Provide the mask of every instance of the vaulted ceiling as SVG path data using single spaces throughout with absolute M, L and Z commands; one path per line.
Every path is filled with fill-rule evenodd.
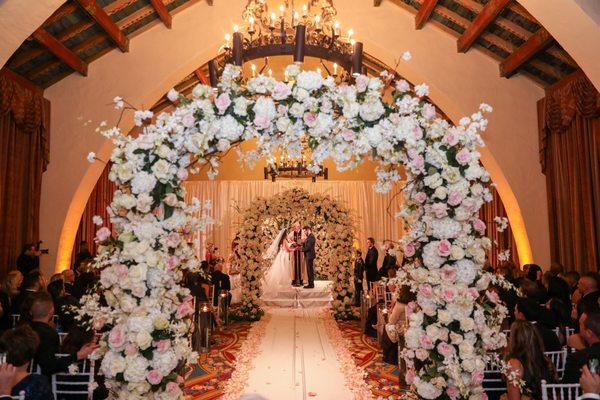
M 129 40 L 155 24 L 162 23 L 168 27 L 172 24 L 172 16 L 183 9 L 202 0 L 68 0 L 31 35 L 10 58 L 5 67 L 44 89 L 73 73 L 87 75 L 88 64 L 115 48 L 127 53 Z M 499 61 L 499 73 L 508 78 L 518 73 L 524 74 L 544 86 L 552 84 L 578 69 L 577 63 L 560 46 L 536 19 L 531 16 L 516 0 L 374 0 L 374 6 L 380 5 L 382 1 L 390 1 L 415 13 L 415 28 L 420 29 L 428 23 L 434 24 L 457 37 L 457 51 L 464 52 L 480 49 Z M 334 3 L 339 6 L 341 1 Z

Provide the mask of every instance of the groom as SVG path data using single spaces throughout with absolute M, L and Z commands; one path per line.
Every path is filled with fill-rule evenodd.
M 314 260 L 316 256 L 315 249 L 315 244 L 316 240 L 309 226 L 305 226 L 302 233 L 305 239 L 302 245 L 302 250 L 306 264 L 307 275 L 308 279 L 308 285 L 304 286 L 305 289 L 310 289 L 314 288 Z

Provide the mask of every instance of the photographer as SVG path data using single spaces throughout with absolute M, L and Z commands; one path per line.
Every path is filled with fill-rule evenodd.
M 39 241 L 37 244 L 27 243 L 23 246 L 23 250 L 17 259 L 17 268 L 23 276 L 27 276 L 31 272 L 39 268 L 39 256 L 42 254 L 47 254 L 48 250 L 40 250 L 39 245 L 43 242 Z

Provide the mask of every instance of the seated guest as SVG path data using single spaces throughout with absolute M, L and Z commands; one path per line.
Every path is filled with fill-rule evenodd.
M 587 347 L 581 350 L 568 354 L 563 377 L 563 383 L 577 383 L 581 376 L 581 368 L 588 363 L 589 359 L 600 359 L 600 312 L 596 310 L 592 311 L 587 311 L 583 313 L 580 319 L 580 335 L 585 340 Z
M 26 300 L 34 294 L 39 292 L 45 290 L 45 282 L 43 277 L 39 271 L 34 271 L 24 277 L 22 285 L 19 295 L 16 296 L 14 300 L 12 312 L 15 314 L 23 314 L 22 309 L 25 302 L 26 304 Z
M 554 276 L 549 278 L 548 287 L 548 301 L 546 304 L 546 308 L 551 311 L 561 333 L 565 331 L 565 328 L 574 326 L 574 322 L 571 316 L 571 306 L 568 283 L 562 279 L 556 276 Z
M 48 293 L 42 292 L 36 294 L 33 298 L 31 309 L 31 314 L 32 320 L 30 324 L 32 329 L 36 332 L 40 340 L 40 345 L 34 359 L 40 366 L 43 374 L 49 376 L 55 373 L 68 371 L 68 367 L 74 362 L 87 358 L 98 346 L 90 343 L 83 346 L 76 352 L 67 357 L 56 358 L 55 354 L 60 353 L 60 343 L 59 336 L 56 330 L 52 325 L 54 310 L 52 298 Z
M 75 279 L 75 274 L 73 270 L 71 269 L 67 269 L 62 272 L 65 289 L 66 293 L 73 295 L 72 294 L 74 281 Z
M 532 295 L 527 297 L 533 298 L 540 304 L 546 303 L 546 290 L 542 282 L 543 273 L 542 272 L 541 267 L 535 264 L 530 264 L 528 270 L 526 277 L 527 281 L 535 283 L 535 288 L 532 292 Z
M 65 293 L 63 280 L 57 280 L 49 284 L 47 288 L 48 291 L 52 297 L 54 303 L 54 307 L 60 326 L 63 331 L 68 331 L 74 322 L 74 317 L 70 311 L 70 308 L 78 305 L 78 301 L 72 296 Z
M 21 286 L 23 278 L 22 274 L 18 271 L 15 270 L 10 272 L 0 279 L 0 305 L 1 309 L 0 326 L 0 332 L 8 329 L 12 327 L 12 319 L 11 315 L 13 314 L 15 298 L 19 295 L 19 287 Z
M 23 325 L 6 332 L 0 338 L 0 352 L 5 353 L 6 359 L 6 364 L 0 365 L 2 378 L 9 382 L 0 382 L 0 399 L 5 395 L 17 396 L 24 390 L 26 400 L 49 400 L 54 398 L 52 392 L 50 384 L 47 377 L 35 374 L 29 374 L 28 369 L 29 365 L 35 355 L 40 343 L 36 334 L 28 325 Z M 10 379 L 6 376 L 9 375 Z
M 390 241 L 384 242 L 385 255 L 383 261 L 382 266 L 379 270 L 379 275 L 380 279 L 384 278 L 388 278 L 388 273 L 386 272 L 390 269 L 396 269 L 396 264 L 397 260 L 394 251 L 394 244 Z
M 534 301 L 527 299 L 522 299 L 517 302 L 514 313 L 517 320 L 525 320 L 533 323 L 538 333 L 542 340 L 544 347 L 542 351 L 557 351 L 561 349 L 561 345 L 559 339 L 554 331 L 540 322 L 540 318 L 542 311 L 546 310 L 538 305 Z
M 213 306 L 218 306 L 219 297 L 222 290 L 227 291 L 227 299 L 228 305 L 231 300 L 231 296 L 230 289 L 231 291 L 230 277 L 222 271 L 223 267 L 222 261 L 218 260 L 214 264 L 213 270 L 211 274 L 211 281 L 214 286 L 213 299 Z
M 584 365 L 582 369 L 582 374 L 579 382 L 581 387 L 582 395 L 576 399 L 579 400 L 593 400 L 600 400 L 600 375 L 597 373 L 591 373 L 587 365 Z
M 567 282 L 570 288 L 570 294 L 571 298 L 577 289 L 578 283 L 580 276 L 578 272 L 574 271 L 570 271 L 560 275 L 561 278 Z
M 82 264 L 86 263 L 93 258 L 93 256 L 89 250 L 89 246 L 87 242 L 88 241 L 81 241 L 79 245 L 79 252 L 75 255 L 74 262 L 75 269 L 78 270 L 81 266 Z
M 382 339 L 383 361 L 389 364 L 398 365 L 398 342 L 403 340 L 407 320 L 406 311 L 408 303 L 416 300 L 414 293 L 411 292 L 409 286 L 403 286 L 400 290 L 398 298 L 392 306 L 392 310 L 385 328 Z M 399 376 L 403 376 L 402 372 Z
M 588 273 L 580 278 L 578 284 L 578 291 L 580 295 L 576 308 L 572 317 L 577 320 L 583 312 L 584 307 L 591 305 L 598 305 L 598 301 L 600 296 L 599 284 L 597 274 L 593 273 Z
M 532 400 L 541 398 L 541 381 L 544 380 L 549 383 L 556 382 L 555 375 L 552 363 L 544 356 L 544 345 L 538 331 L 530 322 L 522 320 L 517 320 L 512 324 L 510 333 L 506 359 L 511 372 L 516 373 L 516 377 L 524 382 L 524 387 L 522 388 L 510 381 L 507 382 L 507 393 L 501 397 L 507 400 Z
M 93 260 L 88 259 L 81 264 L 74 282 L 71 295 L 77 299 L 79 299 L 89 291 L 96 283 L 98 279 L 88 264 Z
M 354 289 L 355 287 L 354 300 L 353 305 L 358 307 L 361 305 L 361 301 L 363 288 L 363 283 L 365 271 L 365 265 L 364 261 L 362 257 L 362 252 L 360 249 L 356 249 L 355 255 L 354 270 Z

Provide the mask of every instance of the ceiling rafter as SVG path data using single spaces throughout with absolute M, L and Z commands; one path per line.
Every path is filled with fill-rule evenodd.
M 38 28 L 32 35 L 32 37 L 45 47 L 58 58 L 68 66 L 82 75 L 86 76 L 88 67 L 87 63 L 82 60 L 78 55 L 68 48 L 61 42 L 49 33 L 43 28 Z
M 164 0 L 150 0 L 152 6 L 165 26 L 170 29 L 172 26 L 172 17 L 165 5 L 163 1 Z
M 424 0 L 415 17 L 415 25 L 416 29 L 421 29 L 427 22 L 430 18 L 434 9 L 439 1 L 437 0 Z
M 457 47 L 459 52 L 464 52 L 468 51 L 478 38 L 494 21 L 500 13 L 508 4 L 512 0 L 490 0 L 477 15 L 476 17 L 463 34 L 458 38 Z
M 116 24 L 101 6 L 94 0 L 74 0 L 89 14 L 91 18 L 95 20 L 122 52 L 128 52 L 129 40 L 123 33 Z
M 554 39 L 545 28 L 541 28 L 533 34 L 524 44 L 517 49 L 500 64 L 500 74 L 504 77 L 509 77 L 516 73 L 522 66 L 553 43 Z

